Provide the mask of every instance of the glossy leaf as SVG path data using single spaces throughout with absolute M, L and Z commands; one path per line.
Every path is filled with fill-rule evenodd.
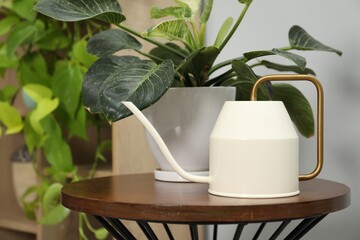
M 101 57 L 113 54 L 120 50 L 127 49 L 134 49 L 138 50 L 142 48 L 141 43 L 135 38 L 129 34 L 119 29 L 110 29 L 99 33 L 93 36 L 88 42 L 87 51 L 92 54 Z
M 138 57 L 130 56 L 108 56 L 99 59 L 90 67 L 88 71 L 85 75 L 83 85 L 83 94 L 82 98 L 84 106 L 92 113 L 100 113 L 102 112 L 99 100 L 100 92 L 105 81 L 109 76 L 118 72 L 126 65 L 131 65 L 137 62 L 141 61 Z
M 183 77 L 189 81 L 191 77 L 196 81 L 196 85 L 201 86 L 204 82 L 208 80 L 208 73 L 215 60 L 220 52 L 218 48 L 211 46 L 204 48 L 200 49 L 190 55 L 180 64 L 179 71 Z
M 192 15 L 191 9 L 188 6 L 178 7 L 158 8 L 160 7 L 153 6 L 151 9 L 151 18 L 156 19 L 162 18 L 165 17 L 172 16 L 176 18 L 190 18 Z
M 170 40 L 185 40 L 188 34 L 189 34 L 189 30 L 186 21 L 182 19 L 177 19 L 173 20 L 163 21 L 155 26 L 148 29 L 144 34 L 146 37 L 161 37 L 166 38 Z
M 0 102 L 0 123 L 1 123 L 6 127 L 6 131 L 5 134 L 14 134 L 20 132 L 23 128 L 23 122 L 20 113 L 12 106 L 7 102 Z
M 119 71 L 114 74 L 110 75 L 102 86 L 101 92 L 99 98 L 102 111 L 110 123 L 118 120 L 130 115 L 130 111 L 120 102 L 124 101 L 132 101 L 139 109 L 143 109 L 149 106 L 158 100 L 166 91 L 171 85 L 174 79 L 174 71 L 173 64 L 169 59 L 158 65 L 151 61 L 143 60 L 142 61 L 133 63 L 133 64 L 125 66 Z
M 232 63 L 232 68 L 237 74 L 239 76 L 243 79 L 244 79 L 251 82 L 255 82 L 258 78 L 258 77 L 248 65 L 241 60 L 234 60 Z
M 306 68 L 303 70 L 297 66 L 295 65 L 285 65 L 279 64 L 264 60 L 263 60 L 258 63 L 270 69 L 273 69 L 280 72 L 292 72 L 300 74 L 309 74 L 316 75 L 314 71 L 312 69 L 308 68 Z
M 221 44 L 225 38 L 229 31 L 231 27 L 233 22 L 233 18 L 231 17 L 230 17 L 225 20 L 218 33 L 214 44 L 215 47 L 220 47 Z
M 310 105 L 308 101 L 304 95 L 296 88 L 291 85 L 287 84 L 273 84 L 274 92 L 273 100 L 283 101 L 286 108 L 292 120 L 300 133 L 306 137 L 310 137 L 314 135 L 314 118 L 312 110 Z
M 72 22 L 84 20 L 94 18 L 96 18 L 109 23 L 118 24 L 125 20 L 125 16 L 122 14 L 122 10 L 117 0 L 101 0 L 103 1 L 95 0 L 79 0 L 75 1 L 71 0 L 39 0 L 36 5 L 34 9 L 39 12 L 43 14 L 58 20 L 68 22 Z
M 306 66 L 306 60 L 305 58 L 301 56 L 290 52 L 284 51 L 278 49 L 274 49 L 270 51 L 255 51 L 247 52 L 243 54 L 246 59 L 246 61 L 249 61 L 253 59 L 265 56 L 273 55 L 277 55 L 288 59 L 295 63 L 298 66 L 302 69 L 304 70 Z
M 340 57 L 342 54 L 342 52 L 336 49 L 330 47 L 320 42 L 314 38 L 302 28 L 300 26 L 294 25 L 289 31 L 289 41 L 292 48 L 300 50 L 313 50 L 322 51 L 333 52 L 339 55 Z

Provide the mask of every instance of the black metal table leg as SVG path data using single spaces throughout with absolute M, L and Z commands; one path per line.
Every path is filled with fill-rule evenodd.
M 143 232 L 149 240 L 158 240 L 157 236 L 156 235 L 149 224 L 147 222 L 139 221 L 137 222 L 139 226 Z
M 283 240 L 297 240 L 304 236 L 307 232 L 311 229 L 325 217 L 327 215 L 324 215 L 320 216 L 311 218 L 307 218 L 300 222 L 300 224 Z
M 276 239 L 282 232 L 291 221 L 289 220 L 285 221 L 283 221 L 282 224 L 281 224 L 270 238 L 269 240 L 276 240 Z
M 94 216 L 97 221 L 116 239 L 119 240 L 127 240 L 117 231 L 116 230 L 105 218 L 98 216 Z
M 189 227 L 190 227 L 191 239 L 193 240 L 197 240 L 199 239 L 198 235 L 198 231 L 197 224 L 190 224 Z
M 245 225 L 246 224 L 238 224 L 237 228 L 234 235 L 233 240 L 239 240 L 241 236 L 243 229 Z

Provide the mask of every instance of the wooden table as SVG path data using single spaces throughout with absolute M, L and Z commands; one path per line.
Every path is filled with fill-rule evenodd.
M 253 239 L 256 239 L 268 222 L 279 222 L 276 231 L 268 238 L 272 240 L 278 237 L 292 220 L 303 219 L 284 239 L 288 240 L 301 238 L 328 214 L 344 209 L 350 205 L 350 189 L 345 185 L 330 181 L 319 179 L 315 179 L 300 183 L 300 195 L 286 198 L 268 199 L 245 199 L 218 197 L 207 193 L 208 184 L 186 183 L 172 183 L 155 181 L 152 174 L 129 175 L 115 176 L 83 181 L 69 184 L 62 189 L 62 201 L 63 205 L 73 210 L 94 215 L 99 222 L 117 239 L 135 239 L 122 223 L 123 219 L 136 221 L 148 239 L 157 239 L 148 222 L 158 222 L 163 223 L 170 239 L 174 239 L 167 225 L 168 223 L 183 224 L 188 224 L 190 228 L 192 239 L 198 239 L 197 226 L 203 224 L 214 226 L 214 240 L 217 236 L 217 225 L 222 224 L 236 223 L 238 226 L 234 235 L 234 239 L 239 239 L 245 225 L 253 223 L 261 223 Z

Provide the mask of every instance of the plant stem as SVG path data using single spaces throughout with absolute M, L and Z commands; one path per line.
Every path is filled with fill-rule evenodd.
M 238 27 L 242 21 L 246 13 L 249 8 L 250 4 L 251 6 L 252 1 L 248 1 L 242 11 L 237 21 L 229 33 L 226 37 L 224 41 L 222 43 L 219 48 L 220 50 L 221 51 L 226 45 L 236 31 Z
M 242 60 L 246 58 L 243 57 L 239 57 L 241 58 L 236 58 L 227 60 L 220 63 L 214 66 L 210 69 L 209 74 L 210 75 L 221 68 L 231 64 L 234 60 Z
M 167 50 L 181 57 L 186 57 L 186 55 L 181 52 L 178 51 L 162 43 L 150 38 L 142 36 L 140 33 L 130 28 L 123 25 L 117 24 L 119 25 L 115 25 L 125 31 L 130 33 L 140 38 L 157 46 Z

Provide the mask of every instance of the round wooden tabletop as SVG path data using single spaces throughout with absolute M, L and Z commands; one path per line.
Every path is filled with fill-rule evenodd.
M 152 174 L 137 174 L 101 178 L 71 183 L 62 188 L 62 201 L 63 205 L 73 210 L 99 216 L 132 220 L 141 220 L 174 223 L 188 223 L 192 222 L 215 223 L 254 222 L 306 218 L 325 214 L 341 210 L 350 205 L 350 190 L 346 185 L 321 179 L 314 179 L 300 183 L 300 195 L 285 198 L 263 199 L 226 198 L 207 194 L 208 184 L 186 183 L 175 183 L 156 181 Z

